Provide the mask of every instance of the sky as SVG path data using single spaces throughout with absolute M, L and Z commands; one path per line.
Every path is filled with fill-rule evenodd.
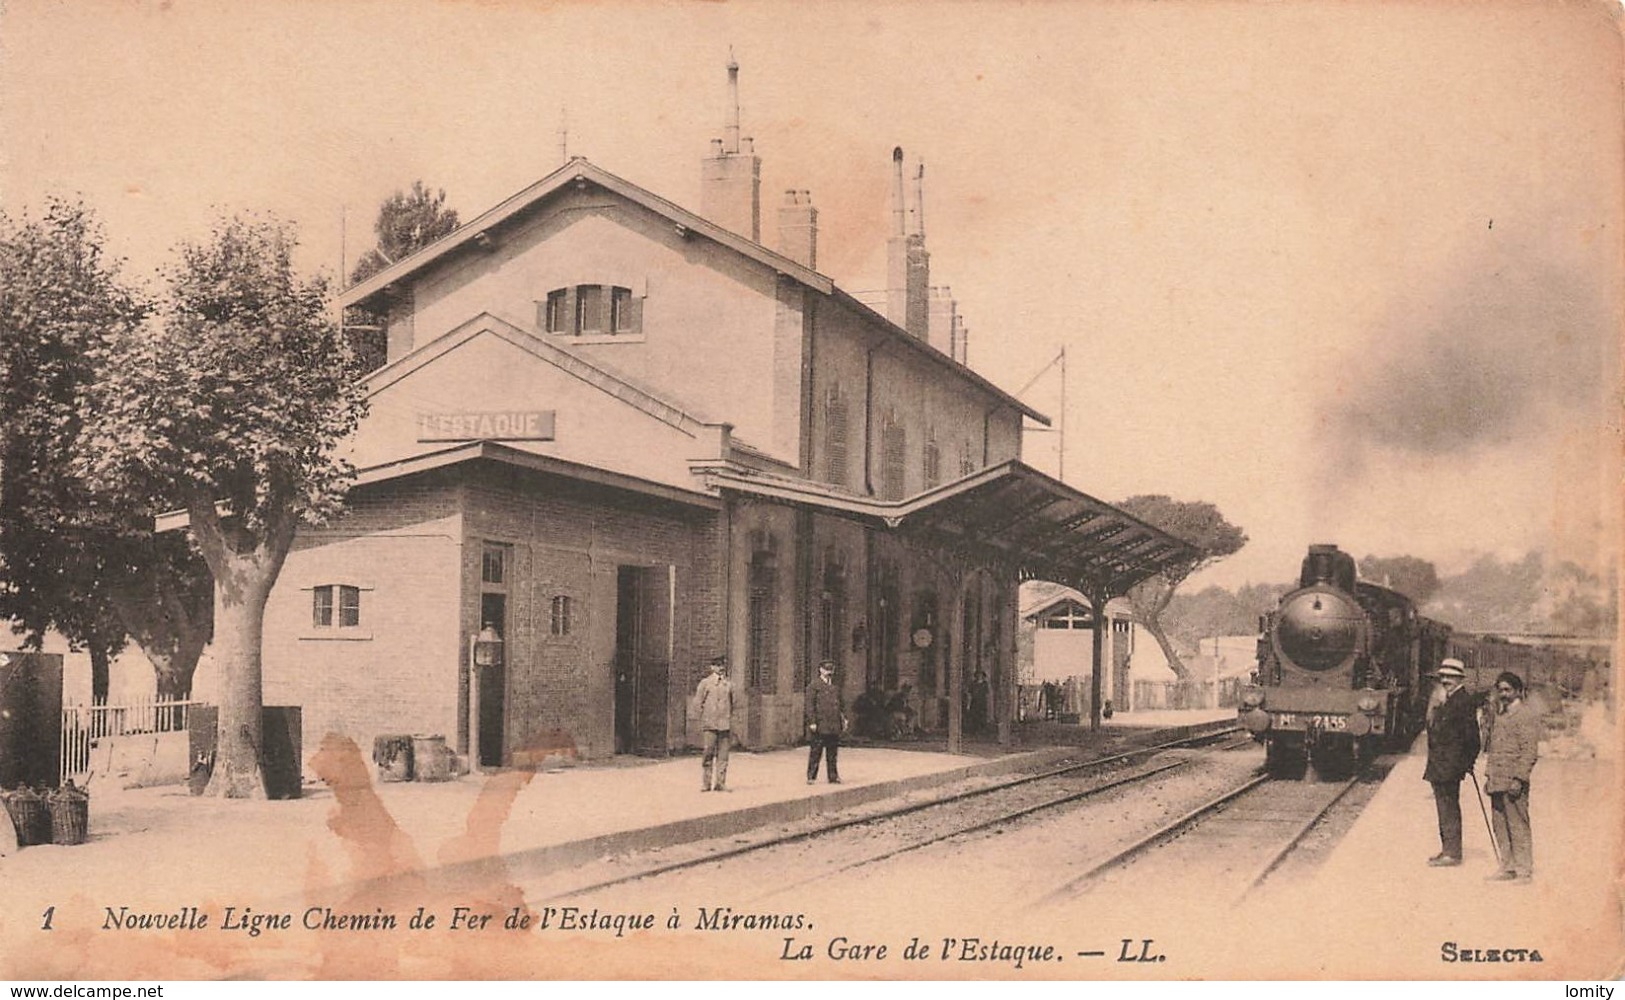
M 1022 398 L 1063 423 L 1057 352 L 1066 348 L 1065 480 L 1104 501 L 1147 492 L 1215 503 L 1252 541 L 1194 584 L 1290 580 L 1308 543 L 1335 542 L 1358 556 L 1414 554 L 1457 572 L 1482 552 L 1511 558 L 1533 549 L 1597 569 L 1617 561 L 1624 140 L 1618 7 L 1598 2 L 910 2 L 873 3 L 389 2 L 120 3 L 7 0 L 0 15 L 0 207 L 24 214 L 51 194 L 81 198 L 98 213 L 130 276 L 146 281 L 178 241 L 201 238 L 219 212 L 270 211 L 299 225 L 306 266 L 337 273 L 369 246 L 377 203 L 422 178 L 468 220 L 558 166 L 562 120 L 567 150 L 677 203 L 697 209 L 700 161 L 724 124 L 728 52 L 739 60 L 743 130 L 762 157 L 764 230 L 785 188 L 808 189 L 820 213 L 819 269 L 851 291 L 883 287 L 891 147 L 927 164 L 925 220 L 933 284 L 950 286 L 970 329 L 970 364 L 1009 391 L 1038 378 Z M 1029 437 L 1029 463 L 1054 474 L 1059 433 Z

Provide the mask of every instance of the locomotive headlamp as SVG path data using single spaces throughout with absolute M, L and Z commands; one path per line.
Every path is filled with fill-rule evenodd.
M 1380 704 L 1379 699 L 1372 695 L 1364 695 L 1358 699 L 1357 704 L 1358 708 L 1363 712 L 1370 713 L 1375 713 L 1378 709 Z
M 1264 697 L 1263 691 L 1255 688 L 1250 688 L 1243 693 L 1242 700 L 1243 705 L 1248 708 L 1254 708 L 1262 704 Z

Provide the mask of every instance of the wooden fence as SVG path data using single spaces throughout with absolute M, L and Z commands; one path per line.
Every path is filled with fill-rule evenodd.
M 93 749 L 107 745 L 117 737 L 187 731 L 192 707 L 203 703 L 189 700 L 151 700 L 120 705 L 69 705 L 62 708 L 61 745 L 61 781 L 73 780 L 81 785 L 93 769 Z

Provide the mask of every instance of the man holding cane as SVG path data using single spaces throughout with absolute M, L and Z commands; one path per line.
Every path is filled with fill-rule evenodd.
M 1460 659 L 1446 658 L 1435 673 L 1442 696 L 1431 699 L 1427 714 L 1428 754 L 1424 777 L 1432 786 L 1437 811 L 1441 851 L 1427 860 L 1428 865 L 1435 867 L 1460 866 L 1462 858 L 1462 822 L 1459 798 L 1461 780 L 1472 771 L 1480 748 L 1475 699 L 1465 688 L 1465 669 Z

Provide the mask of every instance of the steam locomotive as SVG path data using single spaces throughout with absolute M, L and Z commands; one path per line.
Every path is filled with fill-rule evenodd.
M 1277 774 L 1292 775 L 1313 762 L 1319 770 L 1347 767 L 1386 749 L 1407 745 L 1423 727 L 1431 684 L 1426 677 L 1452 649 L 1451 627 L 1419 615 L 1413 601 L 1397 591 L 1357 579 L 1354 559 L 1334 545 L 1312 545 L 1303 561 L 1297 588 L 1282 597 L 1276 610 L 1262 617 L 1255 682 L 1242 693 L 1239 720 L 1266 748 L 1268 767 Z

